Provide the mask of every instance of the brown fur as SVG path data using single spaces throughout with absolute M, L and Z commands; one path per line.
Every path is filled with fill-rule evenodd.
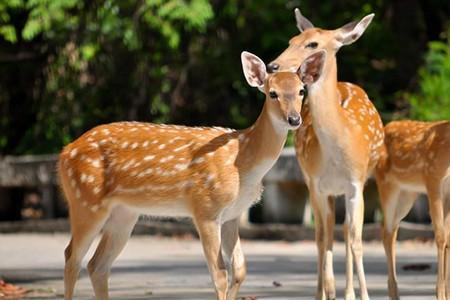
M 430 214 L 432 219 L 438 251 L 438 275 L 436 293 L 437 299 L 442 300 L 449 299 L 450 293 L 447 289 L 446 269 L 448 261 L 448 255 L 450 227 L 450 218 L 445 199 L 448 195 L 448 179 L 450 172 L 450 121 L 435 122 L 405 121 L 394 121 L 385 126 L 385 148 L 376 169 L 376 177 L 380 195 L 381 204 L 384 215 L 384 232 L 383 236 L 385 249 L 387 256 L 389 275 L 388 285 L 389 289 L 389 295 L 391 299 L 399 299 L 396 276 L 395 261 L 395 241 L 400 222 L 410 210 L 419 192 L 426 192 L 429 199 Z

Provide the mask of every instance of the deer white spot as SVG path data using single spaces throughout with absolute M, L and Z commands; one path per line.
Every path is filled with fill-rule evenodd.
M 86 182 L 87 180 L 87 175 L 84 173 L 82 173 L 80 179 L 82 183 Z
M 138 143 L 136 142 L 131 145 L 131 149 L 136 149 L 138 147 Z
M 88 206 L 88 202 L 87 201 L 83 201 L 82 204 L 83 207 L 87 207 Z
M 102 131 L 105 135 L 109 135 L 110 133 L 111 132 L 107 129 L 102 129 Z
M 193 143 L 191 142 L 186 144 L 185 144 L 179 147 L 174 149 L 173 151 L 176 152 L 178 152 L 186 148 L 190 147 Z
M 123 149 L 125 149 L 128 145 L 129 143 L 128 142 L 124 142 L 121 147 Z
M 92 207 L 90 208 L 92 212 L 97 212 L 99 208 L 99 206 L 97 205 L 92 205 L 94 206 L 90 206 Z
M 75 188 L 76 186 L 76 182 L 73 178 L 70 183 L 72 188 Z
M 124 165 L 123 165 L 121 169 L 125 171 L 128 169 L 136 162 L 135 159 L 133 159 L 131 160 Z
M 170 143 L 173 143 L 178 140 L 182 140 L 182 138 L 180 137 L 176 137 L 172 139 L 168 142 Z
M 92 166 L 96 168 L 99 168 L 100 166 L 100 161 L 98 160 L 93 160 L 92 162 Z
M 145 141 L 144 143 L 143 141 L 142 147 L 147 147 L 149 145 L 149 141 Z
M 101 190 L 101 188 L 99 187 L 95 187 L 93 190 L 94 194 L 99 194 Z
M 199 164 L 205 161 L 204 157 L 198 157 L 191 161 L 191 164 Z
M 87 179 L 86 179 L 88 183 L 93 183 L 95 179 L 96 178 L 92 175 L 87 176 Z
M 177 164 L 173 166 L 175 167 L 174 168 L 180 171 L 186 170 L 188 168 L 189 164 Z
M 75 194 L 77 198 L 80 198 L 81 197 L 81 193 L 79 189 L 76 189 L 76 190 Z
M 134 132 L 138 130 L 138 128 L 133 128 L 129 131 Z
M 159 145 L 158 149 L 162 150 L 163 149 L 167 146 L 164 144 L 160 144 L 162 145 Z
M 102 145 L 106 144 L 107 140 L 108 139 L 103 139 L 99 141 L 99 144 Z
M 161 158 L 160 162 L 163 163 L 167 162 L 168 161 L 173 159 L 175 157 L 172 155 L 169 156 Z
M 78 150 L 79 149 L 75 148 L 71 150 L 70 153 L 70 157 L 73 158 L 77 155 L 78 151 Z
M 155 155 L 148 155 L 144 157 L 144 161 L 150 161 L 154 159 L 155 157 Z
M 73 170 L 74 169 L 70 168 L 68 170 L 68 176 L 71 177 L 73 176 Z

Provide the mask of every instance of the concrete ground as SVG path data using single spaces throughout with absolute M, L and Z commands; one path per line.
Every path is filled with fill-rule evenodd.
M 199 241 L 191 238 L 163 238 L 151 236 L 133 236 L 114 266 L 112 272 L 110 286 L 111 299 L 143 299 L 192 300 L 215 299 Z M 248 263 L 248 276 L 241 289 L 241 297 L 254 296 L 258 299 L 313 299 L 316 287 L 316 252 L 314 243 L 309 241 L 289 243 L 285 242 L 243 241 L 243 247 Z M 63 251 L 69 239 L 67 234 L 2 234 L 0 238 L 0 278 L 33 290 L 28 297 L 38 299 L 63 299 Z M 398 269 L 400 292 L 403 300 L 422 299 L 433 299 L 436 271 L 435 249 L 433 243 L 409 242 L 401 242 L 398 246 Z M 387 299 L 386 267 L 382 245 L 378 242 L 366 242 L 364 247 L 365 253 L 365 266 L 369 291 L 372 300 Z M 337 294 L 339 299 L 343 299 L 343 291 L 345 283 L 344 256 L 344 244 L 335 243 L 335 266 Z M 93 293 L 88 276 L 84 269 L 78 282 L 75 299 L 93 299 Z M 421 271 L 416 270 L 405 271 L 402 267 L 417 266 L 431 267 Z M 359 286 L 355 277 L 355 287 Z

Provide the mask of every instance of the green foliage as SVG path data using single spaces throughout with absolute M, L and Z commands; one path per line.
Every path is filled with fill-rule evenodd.
M 47 153 L 57 152 L 65 145 L 88 129 L 98 124 L 121 120 L 131 120 L 198 125 L 215 125 L 242 128 L 250 125 L 261 111 L 264 95 L 248 86 L 242 74 L 239 54 L 244 50 L 252 51 L 268 63 L 288 46 L 289 39 L 298 33 L 292 11 L 297 6 L 318 27 L 333 29 L 375 11 L 376 16 L 364 36 L 353 45 L 340 50 L 338 56 L 340 80 L 354 82 L 364 87 L 377 106 L 385 115 L 397 105 L 396 93 L 411 90 L 410 81 L 420 65 L 426 40 L 426 22 L 433 21 L 443 29 L 449 10 L 448 1 L 428 0 L 426 13 L 415 1 L 368 0 L 364 2 L 354 0 L 319 1 L 311 0 L 261 0 L 257 1 L 237 0 L 212 1 L 202 0 L 0 0 L 0 154 Z M 448 106 L 448 82 L 444 82 L 445 75 L 433 71 L 426 81 L 421 77 L 417 101 L 425 99 L 433 103 L 419 105 L 442 115 Z M 428 18 L 422 16 L 434 10 L 440 13 Z M 435 55 L 442 56 L 442 50 L 435 50 Z M 429 69 L 429 62 L 423 69 Z
M 437 41 L 429 42 L 429 49 L 425 57 L 425 65 L 419 71 L 419 92 L 412 94 L 408 94 L 407 97 L 410 101 L 411 105 L 411 117 L 422 120 L 437 120 L 450 119 L 450 48 L 448 43 Z

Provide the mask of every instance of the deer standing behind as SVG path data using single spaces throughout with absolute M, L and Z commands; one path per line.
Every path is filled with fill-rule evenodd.
M 450 121 L 432 122 L 406 121 L 394 121 L 385 126 L 385 148 L 376 169 L 376 179 L 379 191 L 382 210 L 384 215 L 383 240 L 387 258 L 389 275 L 388 284 L 390 299 L 399 300 L 397 284 L 395 261 L 395 243 L 400 221 L 405 217 L 412 207 L 419 193 L 427 193 L 429 202 L 429 210 L 433 225 L 438 254 L 438 268 L 436 294 L 438 300 L 450 300 L 448 271 L 450 240 Z
M 373 18 L 373 14 L 365 17 L 360 22 L 353 22 L 335 30 L 327 30 L 316 28 L 296 8 L 295 13 L 298 27 L 301 33 L 289 40 L 289 47 L 276 59 L 268 65 L 269 72 L 295 70 L 300 65 L 312 65 L 313 72 L 300 79 L 308 86 L 308 97 L 302 113 L 304 123 L 296 133 L 295 146 L 298 160 L 308 186 L 315 219 L 316 241 L 318 249 L 318 283 L 316 296 L 318 300 L 336 298 L 332 248 L 335 219 L 333 196 L 344 195 L 346 207 L 345 229 L 346 251 L 346 277 L 345 300 L 356 299 L 353 287 L 353 270 L 354 260 L 359 281 L 361 299 L 365 300 L 369 299 L 367 290 L 363 263 L 362 232 L 364 213 L 363 187 L 367 178 L 379 159 L 383 144 L 383 124 L 376 109 L 364 91 L 354 84 L 337 82 L 336 52 L 344 45 L 348 45 L 356 41 L 363 33 Z M 316 80 L 316 84 L 309 86 L 310 82 Z
M 88 270 L 97 299 L 108 299 L 108 277 L 112 263 L 124 247 L 138 218 L 141 213 L 159 216 L 191 216 L 198 231 L 218 300 L 234 300 L 247 272 L 238 234 L 239 216 L 260 198 L 262 178 L 279 157 L 289 129 L 297 129 L 301 123 L 300 113 L 305 90 L 300 78 L 313 71 L 309 65 L 302 65 L 301 74 L 286 72 L 267 75 L 265 64 L 256 56 L 243 51 L 242 60 L 244 74 L 249 84 L 264 91 L 266 98 L 261 114 L 252 127 L 239 131 L 215 127 L 208 128 L 160 125 L 134 122 L 122 122 L 99 126 L 89 131 L 63 149 L 59 161 L 59 174 L 63 190 L 69 205 L 72 238 L 65 252 L 65 300 L 72 299 L 81 262 L 96 235 L 103 230 L 101 241 L 88 265 Z

